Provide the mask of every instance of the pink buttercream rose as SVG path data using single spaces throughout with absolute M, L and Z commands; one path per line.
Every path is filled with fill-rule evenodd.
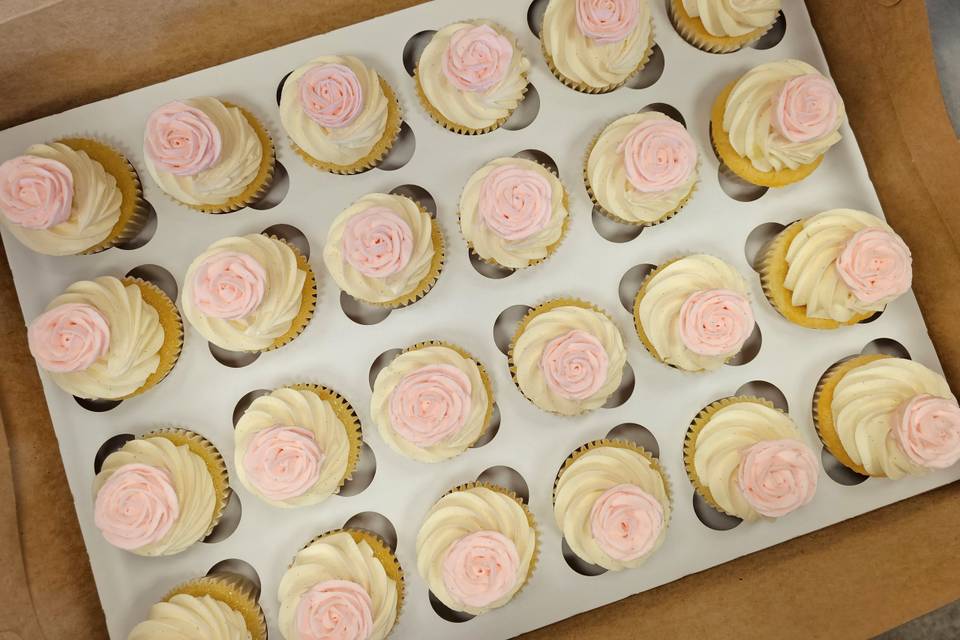
M 600 44 L 616 43 L 625 39 L 636 27 L 639 15 L 639 0 L 576 0 L 576 20 L 578 28 L 582 34 Z
M 731 355 L 738 353 L 753 329 L 755 322 L 753 312 L 746 297 L 732 290 L 716 289 L 695 292 L 686 299 L 680 308 L 679 325 L 679 332 L 681 340 L 690 351 L 703 356 Z
M 10 222 L 23 227 L 33 229 L 47 229 L 68 220 L 71 212 L 74 191 L 72 174 L 66 165 L 58 161 L 37 156 L 24 155 L 10 159 L 0 165 L 0 209 Z
M 472 407 L 471 393 L 472 385 L 466 374 L 454 366 L 443 364 L 424 366 L 404 376 L 389 397 L 389 414 L 392 427 L 402 438 L 419 447 L 428 447 L 459 432 L 463 427 Z
M 885 229 L 877 227 L 869 227 L 856 232 L 846 243 L 836 261 L 836 268 L 840 277 L 858 300 L 864 303 L 874 303 L 884 299 L 899 296 L 908 290 L 912 283 L 912 258 L 910 250 L 900 237 Z
M 157 108 L 148 118 L 144 139 L 144 150 L 149 159 L 161 170 L 179 176 L 190 176 L 195 175 L 213 166 L 220 157 L 222 143 L 220 131 L 209 116 L 201 110 L 179 101 L 174 101 Z
M 340 64 L 321 64 L 312 67 L 300 77 L 298 86 L 301 107 L 306 115 L 312 120 L 324 127 L 331 128 L 342 128 L 353 122 L 363 109 L 363 92 L 358 78 L 352 69 Z
M 582 400 L 588 398 L 598 391 L 606 380 L 609 360 L 608 355 L 600 341 L 594 336 L 582 330 L 573 330 L 550 341 L 545 347 L 541 355 L 540 366 L 547 385 L 551 391 L 562 397 L 572 400 Z
M 250 440 L 243 458 L 244 469 L 250 482 L 268 499 L 280 501 L 298 497 L 307 492 L 317 481 L 325 457 L 311 432 L 302 428 L 276 425 L 260 431 Z
M 697 158 L 696 147 L 691 137 L 683 125 L 671 119 L 650 119 L 642 122 L 635 126 L 617 148 L 618 152 L 623 154 L 626 174 L 631 185 L 638 191 L 645 193 L 658 193 L 672 190 L 687 182 L 696 166 Z
M 477 608 L 486 607 L 511 593 L 517 583 L 520 560 L 516 547 L 512 540 L 497 531 L 478 531 L 464 536 L 450 545 L 442 560 L 442 573 L 444 585 L 451 596 L 468 607 Z
M 818 466 L 815 458 L 809 447 L 798 441 L 790 439 L 760 441 L 741 452 L 741 461 L 737 478 L 739 488 L 747 502 L 760 514 L 771 517 L 781 517 L 810 502 L 817 489 Z
M 96 525 L 110 544 L 125 550 L 134 550 L 159 541 L 165 536 L 179 517 L 180 505 L 170 475 L 166 470 L 138 463 L 131 463 L 119 467 L 102 486 L 96 496 L 94 517 Z
M 771 124 L 776 132 L 791 142 L 800 143 L 816 140 L 831 132 L 836 126 L 841 103 L 841 99 L 835 87 L 831 81 L 819 74 L 814 73 L 795 77 L 787 81 L 773 99 Z
M 299 640 L 367 640 L 371 635 L 373 628 L 372 605 L 371 597 L 361 585 L 351 581 L 334 579 L 321 582 L 308 589 L 300 598 L 295 612 L 296 628 Z
M 264 296 L 267 276 L 264 268 L 255 258 L 245 253 L 230 251 L 222 251 L 207 258 L 196 268 L 193 285 L 193 299 L 199 310 L 206 316 L 229 320 L 238 320 L 246 317 L 255 311 L 261 304 Z
M 38 317 L 28 327 L 28 344 L 32 355 L 43 369 L 58 373 L 65 373 L 86 370 L 108 352 L 110 343 L 110 328 L 103 314 L 93 305 L 78 303 L 70 303 L 57 306 Z
M 954 399 L 934 396 L 927 394 L 920 394 L 909 399 L 900 405 L 892 415 L 891 435 L 907 456 L 915 463 L 924 467 L 938 469 L 946 468 L 953 465 L 960 457 L 960 408 Z
M 459 90 L 471 92 L 484 92 L 499 83 L 507 74 L 514 52 L 511 42 L 488 25 L 462 27 L 452 34 L 448 46 L 442 59 L 442 70 L 447 79 Z
M 552 188 L 550 182 L 536 171 L 505 165 L 496 168 L 485 177 L 482 184 L 479 202 L 479 214 L 484 223 L 499 236 L 508 241 L 518 241 L 530 237 L 545 228 L 551 218 L 552 204 Z
M 354 215 L 347 221 L 342 238 L 342 253 L 348 263 L 364 275 L 375 278 L 385 278 L 402 270 L 409 262 L 413 249 L 413 233 L 407 222 L 390 209 L 382 206 L 374 206 Z
M 662 506 L 656 498 L 636 485 L 628 484 L 619 484 L 607 490 L 597 498 L 591 510 L 590 517 L 591 535 L 601 550 L 615 560 L 626 562 L 634 560 L 652 552 L 664 526 L 664 512 Z

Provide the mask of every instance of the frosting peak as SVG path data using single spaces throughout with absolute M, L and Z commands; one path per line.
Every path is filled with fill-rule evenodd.
M 371 637 L 373 627 L 372 606 L 372 599 L 365 589 L 357 583 L 347 580 L 332 579 L 318 583 L 301 596 L 296 609 L 296 628 L 299 640 L 366 640 Z
M 836 268 L 840 277 L 859 301 L 869 304 L 901 295 L 910 288 L 912 281 L 912 258 L 909 248 L 897 235 L 881 227 L 867 227 L 854 234 L 844 246 L 836 261 Z
M 809 448 L 799 441 L 790 439 L 760 441 L 743 451 L 737 478 L 739 487 L 746 501 L 760 514 L 771 517 L 779 517 L 787 514 L 811 501 L 816 491 L 818 472 L 816 460 Z
M 779 134 L 791 142 L 801 143 L 819 139 L 834 130 L 840 109 L 840 98 L 833 83 L 818 73 L 811 73 L 794 77 L 785 82 L 780 91 L 773 96 L 772 126 Z
M 939 397 L 928 394 L 919 394 L 908 399 L 900 405 L 892 415 L 891 435 L 903 451 L 913 462 L 924 467 L 938 469 L 946 468 L 954 464 L 960 457 L 960 408 L 954 399 Z
M 753 313 L 747 298 L 736 291 L 724 289 L 715 289 L 695 292 L 686 298 L 681 307 L 679 318 L 681 339 L 686 347 L 698 355 L 708 356 L 729 355 L 736 354 L 752 332 L 755 322 Z
M 523 240 L 539 232 L 546 227 L 551 218 L 553 194 L 551 185 L 545 177 L 535 171 L 521 168 L 515 165 L 506 164 L 496 168 L 487 175 L 482 184 L 478 208 L 480 217 L 487 226 L 503 239 L 510 241 Z
M 497 601 L 513 591 L 516 584 L 520 559 L 515 543 L 498 531 L 478 531 L 461 537 L 450 545 L 442 560 L 443 582 L 448 591 L 455 599 L 469 607 L 481 608 Z
M 244 469 L 250 482 L 268 499 L 279 501 L 302 496 L 317 483 L 325 455 L 320 449 L 312 432 L 304 428 L 276 425 L 258 432 L 250 441 L 243 459 Z
M 194 302 L 203 314 L 210 317 L 232 320 L 237 320 L 247 317 L 261 305 L 264 295 L 267 277 L 265 268 L 251 255 L 235 251 L 221 251 L 206 258 L 196 268 L 193 293 Z
M 65 164 L 56 160 L 24 154 L 0 164 L 0 209 L 10 222 L 31 229 L 47 229 L 68 220 L 71 213 L 74 191 L 73 175 Z
M 171 528 L 180 515 L 179 501 L 169 473 L 165 470 L 139 463 L 130 463 L 118 468 L 102 486 L 96 496 L 94 517 L 96 526 L 100 529 L 105 539 L 118 548 L 129 550 L 137 549 L 161 540 Z
M 110 328 L 103 314 L 93 305 L 81 303 L 69 303 L 54 307 L 34 320 L 28 328 L 28 342 L 31 353 L 42 368 L 51 372 L 64 373 L 86 370 L 108 353 L 110 342 Z
M 419 447 L 428 447 L 459 432 L 463 427 L 472 407 L 470 379 L 459 368 L 446 364 L 424 366 L 404 376 L 391 393 L 389 401 L 389 416 L 391 425 L 401 437 Z
M 298 86 L 301 106 L 304 112 L 310 119 L 324 127 L 333 129 L 346 127 L 354 121 L 363 109 L 363 94 L 359 79 L 353 70 L 343 64 L 329 63 L 313 66 L 300 77 Z
M 441 63 L 443 74 L 458 90 L 477 93 L 486 91 L 504 79 L 509 69 L 514 52 L 511 42 L 488 25 L 470 26 L 457 30 L 451 37 Z
M 545 346 L 540 361 L 540 366 L 547 384 L 554 393 L 571 400 L 580 400 L 590 397 L 599 390 L 606 380 L 609 358 L 601 342 L 594 336 L 582 330 L 574 329 L 552 340 Z
M 351 217 L 346 223 L 342 238 L 342 253 L 347 262 L 364 275 L 375 278 L 384 278 L 402 271 L 410 261 L 413 251 L 413 232 L 407 222 L 389 208 L 382 206 L 373 206 Z
M 671 119 L 665 118 L 643 120 L 634 127 L 617 148 L 618 153 L 622 153 L 628 180 L 636 190 L 645 193 L 658 193 L 670 191 L 686 183 L 696 166 L 697 152 L 693 140 L 683 125 Z
M 148 118 L 144 139 L 144 149 L 150 160 L 163 171 L 180 176 L 194 176 L 214 165 L 220 157 L 222 145 L 221 134 L 214 122 L 204 111 L 179 101 L 174 101 L 157 108 Z
M 658 540 L 664 525 L 664 513 L 662 505 L 656 498 L 635 484 L 619 484 L 608 489 L 596 499 L 590 513 L 590 521 L 591 533 L 598 546 L 610 557 L 623 562 L 628 562 L 650 553 Z
M 577 26 L 582 34 L 600 44 L 616 43 L 626 39 L 637 25 L 639 14 L 639 0 L 576 0 L 576 20 Z

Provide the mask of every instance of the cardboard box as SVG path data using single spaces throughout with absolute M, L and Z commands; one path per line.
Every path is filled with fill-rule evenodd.
M 727 564 L 533 633 L 530 637 L 634 637 L 639 624 L 665 637 L 866 637 L 959 597 L 960 585 L 953 579 L 960 564 L 959 514 L 950 507 L 957 489 L 950 486 Z M 956 238 L 960 220 L 948 218 L 948 207 L 960 197 L 960 145 L 949 124 L 935 76 L 922 0 L 808 0 L 808 5 L 888 219 L 914 249 L 915 290 L 949 379 L 960 380 L 960 341 L 949 334 L 960 307 L 960 289 L 952 286 L 960 265 Z M 0 56 L 4 89 L 0 94 L 0 126 L 12 125 L 414 4 L 410 1 L 289 2 L 281 9 L 250 1 L 211 0 L 201 7 L 65 0 L 36 6 L 18 1 L 0 2 Z M 106 637 L 103 621 L 52 430 L 47 416 L 6 262 L 0 270 L 0 297 L 7 311 L 0 319 L 0 493 L 2 585 L 7 595 L 0 619 L 0 638 Z

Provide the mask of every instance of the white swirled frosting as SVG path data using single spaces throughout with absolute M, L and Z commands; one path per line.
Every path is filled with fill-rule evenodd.
M 638 12 L 635 26 L 623 39 L 616 42 L 601 43 L 587 36 L 578 28 L 576 14 L 578 0 L 551 0 L 545 12 L 540 36 L 544 49 L 561 75 L 574 83 L 598 89 L 619 85 L 635 72 L 647 54 L 652 42 L 652 17 L 648 0 L 637 0 Z
M 699 18 L 705 30 L 712 35 L 720 37 L 735 37 L 742 36 L 761 28 L 768 27 L 775 21 L 781 6 L 781 0 L 682 0 L 683 8 L 690 17 Z
M 202 458 L 194 453 L 185 445 L 176 446 L 168 439 L 160 436 L 132 439 L 106 458 L 100 471 L 94 479 L 93 492 L 95 497 L 114 472 L 128 464 L 141 464 L 161 470 L 168 474 L 179 504 L 179 514 L 172 526 L 161 539 L 132 550 L 136 554 L 144 556 L 165 556 L 179 553 L 206 536 L 210 528 L 217 502 L 214 484 L 207 466 Z
M 225 603 L 208 595 L 197 597 L 183 593 L 175 595 L 167 601 L 158 603 L 151 607 L 148 619 L 138 624 L 128 636 L 128 640 L 250 640 L 252 636 L 245 623 L 243 616 Z
M 382 564 L 366 541 L 357 542 L 348 532 L 340 531 L 323 536 L 298 552 L 292 564 L 281 579 L 278 596 L 280 603 L 278 618 L 279 627 L 284 640 L 300 640 L 304 637 L 298 632 L 297 610 L 302 597 L 316 585 L 328 581 L 346 581 L 355 583 L 369 595 L 371 623 L 368 640 L 383 640 L 391 631 L 396 621 L 398 602 L 398 590 L 396 582 L 388 576 Z

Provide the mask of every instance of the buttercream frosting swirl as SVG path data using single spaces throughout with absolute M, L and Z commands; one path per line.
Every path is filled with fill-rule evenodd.
M 346 580 L 327 580 L 313 586 L 301 596 L 296 612 L 296 624 L 299 640 L 365 640 L 371 636 L 373 621 L 371 612 L 372 604 L 370 596 L 359 584 Z
M 478 93 L 486 91 L 503 80 L 507 73 L 514 53 L 512 43 L 485 23 L 456 30 L 451 35 L 442 59 L 441 68 L 448 81 L 459 90 Z
M 138 624 L 131 632 L 126 640 L 250 640 L 252 636 L 246 625 L 243 615 L 224 602 L 208 595 L 196 596 L 183 593 L 178 593 L 165 602 L 157 603 L 151 607 L 148 619 Z
M 783 516 L 812 501 L 817 486 L 818 468 L 815 457 L 809 447 L 798 441 L 790 439 L 760 441 L 743 450 L 737 478 L 739 488 L 749 505 L 762 515 L 775 518 Z
M 66 221 L 70 215 L 74 191 L 72 174 L 67 166 L 59 161 L 31 155 L 22 155 L 0 163 L 0 209 L 9 222 L 31 229 L 46 229 Z
M 576 0 L 576 20 L 578 28 L 584 35 L 598 43 L 605 44 L 621 42 L 634 30 L 638 21 L 640 12 L 638 0 Z
M 351 266 L 362 274 L 372 278 L 386 278 L 403 270 L 409 262 L 413 251 L 413 235 L 409 224 L 402 218 L 387 207 L 374 206 L 355 215 L 346 221 L 341 248 L 344 257 Z
M 680 337 L 684 345 L 695 354 L 705 356 L 729 356 L 738 352 L 750 334 L 755 324 L 751 307 L 746 296 L 738 292 L 726 289 L 713 289 L 695 292 L 688 296 L 680 308 Z
M 875 227 L 869 227 L 857 231 L 846 243 L 836 260 L 836 268 L 840 277 L 859 301 L 867 304 L 901 295 L 909 289 L 912 283 L 912 257 L 909 249 L 899 236 L 890 231 Z
M 229 320 L 241 320 L 255 311 L 260 305 L 263 299 L 267 275 L 264 267 L 249 254 L 231 251 L 224 251 L 208 256 L 198 265 L 194 275 L 194 302 L 201 313 L 210 317 Z
M 480 608 L 490 605 L 513 591 L 519 578 L 517 570 L 520 561 L 516 546 L 509 538 L 496 531 L 478 531 L 466 535 L 455 541 L 448 549 L 443 558 L 443 579 L 445 587 L 453 598 L 469 607 Z
M 39 366 L 49 371 L 64 373 L 89 369 L 99 358 L 107 354 L 110 342 L 110 329 L 104 316 L 92 305 L 80 303 L 69 303 L 52 308 L 34 320 L 28 328 L 28 345 Z
M 541 231 L 549 221 L 551 214 L 550 206 L 552 202 L 552 186 L 548 180 L 538 172 L 513 165 L 502 165 L 492 170 L 483 180 L 479 204 L 479 213 L 482 220 L 493 232 L 508 242 L 522 240 Z
M 329 129 L 335 129 L 347 126 L 355 120 L 363 108 L 363 92 L 357 75 L 349 66 L 336 63 L 313 65 L 299 78 L 298 84 L 301 107 L 310 119 L 320 125 Z
M 912 461 L 924 467 L 939 469 L 951 466 L 960 458 L 960 409 L 955 399 L 938 397 L 927 394 L 919 394 L 903 402 L 893 415 L 892 435 L 903 450 Z
M 221 134 L 214 122 L 204 111 L 183 102 L 175 101 L 161 106 L 152 112 L 147 121 L 144 139 L 144 151 L 146 156 L 160 170 L 179 176 L 193 176 L 211 167 L 219 160 L 222 148 Z
M 260 494 L 273 501 L 282 501 L 302 496 L 318 482 L 325 455 L 318 446 L 312 432 L 298 427 L 278 425 L 258 431 L 249 441 L 243 459 L 243 464 L 247 478 Z
M 633 188 L 642 193 L 659 193 L 675 189 L 686 183 L 696 168 L 697 160 L 697 151 L 692 139 L 682 124 L 671 119 L 648 119 L 636 124 L 617 149 L 624 154 L 624 165 L 627 177 Z
M 455 434 L 462 428 L 471 409 L 471 383 L 467 375 L 452 365 L 437 364 L 425 366 L 404 376 L 391 394 L 389 403 L 390 423 L 399 436 L 422 448 L 432 445 Z
M 791 142 L 800 143 L 812 141 L 822 137 L 831 131 L 836 121 L 841 101 L 833 84 L 820 74 L 814 73 L 794 77 L 787 81 L 773 98 L 772 125 L 776 132 Z
M 545 346 L 541 356 L 540 367 L 547 385 L 551 392 L 569 400 L 583 400 L 595 394 L 605 382 L 609 366 L 609 358 L 601 342 L 591 334 L 579 329 L 574 329 L 549 341 Z
M 590 517 L 591 533 L 598 546 L 613 559 L 621 561 L 628 561 L 649 553 L 657 541 L 664 524 L 662 505 L 653 496 L 633 484 L 622 484 L 610 488 L 598 497 L 591 510 Z
M 130 463 L 117 468 L 96 494 L 94 515 L 95 523 L 107 541 L 118 548 L 132 550 L 156 543 L 167 534 L 179 516 L 179 502 L 169 473 L 165 470 L 138 463 Z
M 737 37 L 746 35 L 753 31 L 768 27 L 773 24 L 781 7 L 781 0 L 682 0 L 683 8 L 690 17 L 699 18 L 705 30 L 713 36 L 724 37 Z

